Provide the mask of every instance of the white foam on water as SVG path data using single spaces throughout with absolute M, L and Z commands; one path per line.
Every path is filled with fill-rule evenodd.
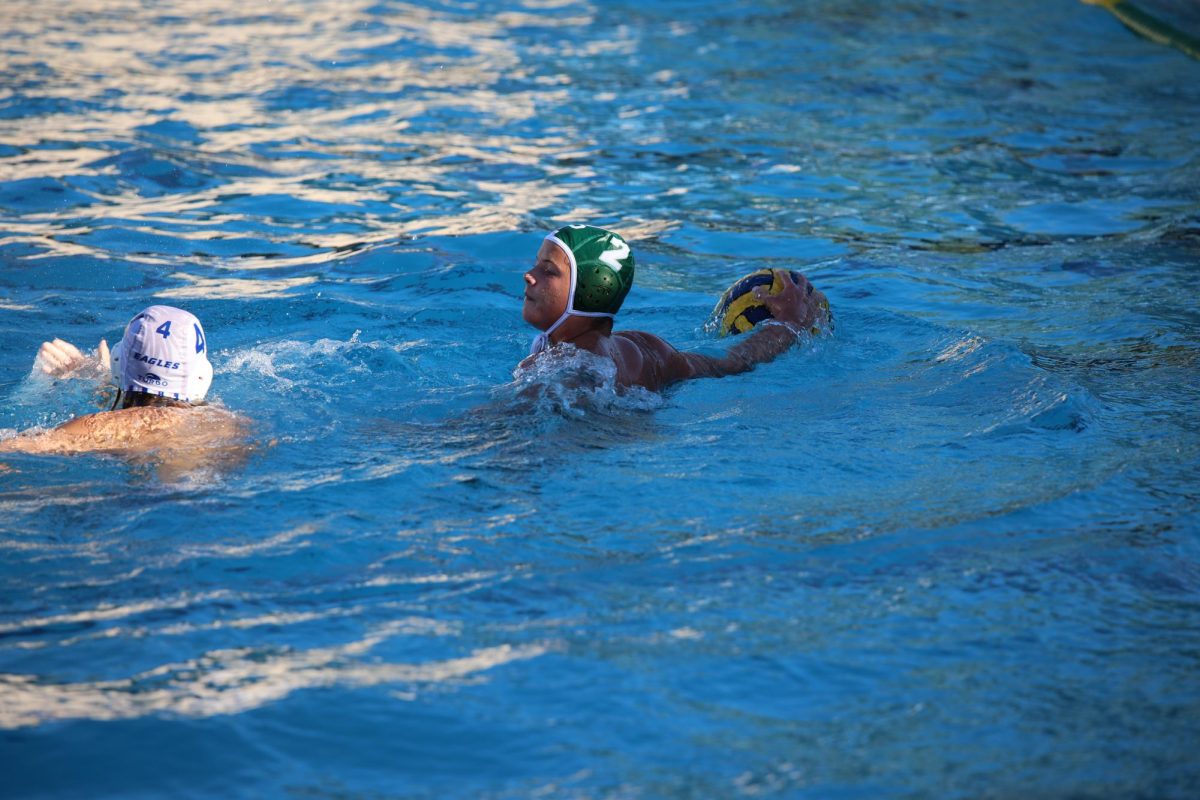
M 617 368 L 613 361 L 567 344 L 557 346 L 539 357 L 528 367 L 518 367 L 513 376 L 514 380 L 501 391 L 513 392 L 513 400 L 533 403 L 531 410 L 541 413 L 555 413 L 571 417 L 583 417 L 590 411 L 613 415 L 651 411 L 662 407 L 665 402 L 660 394 L 638 387 L 619 387 L 616 382 Z
M 323 362 L 335 361 L 346 373 L 367 373 L 372 370 L 368 365 L 348 360 L 353 353 L 386 351 L 400 353 L 424 344 L 423 340 L 391 342 L 361 340 L 361 330 L 355 330 L 348 340 L 323 338 L 312 341 L 286 340 L 262 343 L 249 348 L 220 353 L 226 359 L 217 363 L 218 373 L 257 375 L 268 379 L 281 389 L 314 384 L 327 385 L 328 380 L 319 369 Z
M 222 367 L 222 371 L 234 373 L 247 372 L 260 375 L 270 379 L 281 388 L 290 388 L 294 385 L 292 380 L 282 376 L 277 371 L 274 360 L 270 354 L 261 350 L 247 350 L 234 353 Z

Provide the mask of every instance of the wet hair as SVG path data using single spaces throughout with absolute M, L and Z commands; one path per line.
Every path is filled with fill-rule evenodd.
M 194 405 L 188 402 L 142 392 L 118 391 L 111 410 L 139 407 L 187 407 Z

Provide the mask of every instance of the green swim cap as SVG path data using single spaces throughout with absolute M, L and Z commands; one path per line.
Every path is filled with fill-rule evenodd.
M 568 225 L 546 237 L 560 246 L 570 258 L 573 269 L 573 286 L 572 301 L 567 310 L 582 315 L 610 316 L 616 314 L 633 284 L 634 274 L 634 261 L 629 246 L 619 234 L 601 228 L 585 225 Z

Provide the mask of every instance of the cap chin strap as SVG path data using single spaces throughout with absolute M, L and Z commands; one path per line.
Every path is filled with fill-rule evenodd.
M 551 343 L 550 336 L 558 328 L 571 316 L 615 319 L 615 314 L 604 312 L 590 312 L 578 311 L 574 309 L 574 301 L 577 284 L 578 269 L 574 253 L 565 243 L 552 233 L 544 238 L 554 243 L 566 254 L 570 264 L 570 283 L 567 307 L 559 319 L 543 332 L 534 337 L 529 354 L 534 355 L 548 349 Z
M 550 345 L 550 335 L 564 322 L 572 315 L 568 305 L 568 310 L 563 313 L 556 322 L 552 324 L 549 328 L 535 336 L 532 342 L 530 350 L 530 355 L 534 355 L 548 349 Z

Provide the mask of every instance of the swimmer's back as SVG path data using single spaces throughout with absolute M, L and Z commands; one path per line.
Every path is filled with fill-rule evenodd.
M 75 418 L 52 430 L 15 437 L 0 443 L 0 451 L 35 453 L 70 453 L 93 452 L 123 453 L 133 451 L 142 452 L 164 448 L 175 450 L 203 449 L 234 440 L 247 434 L 245 423 L 236 415 L 222 408 L 213 406 L 187 407 L 150 406 L 95 413 Z

